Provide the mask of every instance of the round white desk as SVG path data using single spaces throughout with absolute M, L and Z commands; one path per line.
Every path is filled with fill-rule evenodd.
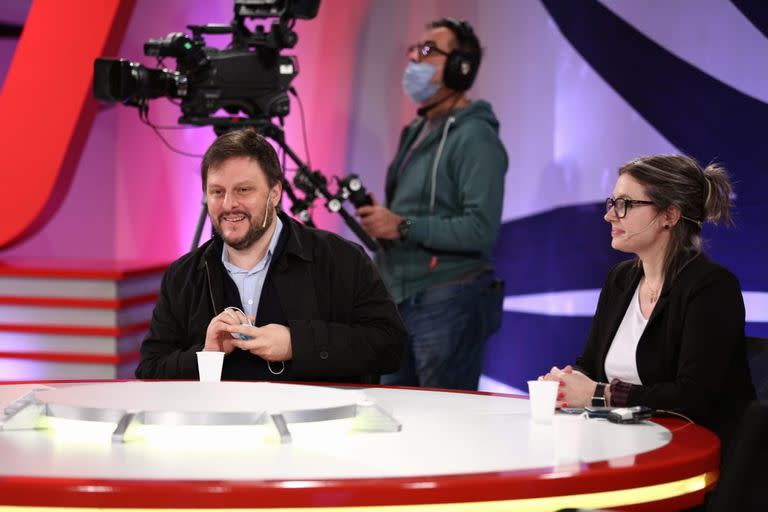
M 32 507 L 77 508 L 294 510 L 311 507 L 339 510 L 395 511 L 498 510 L 555 510 L 572 506 L 631 510 L 673 510 L 703 502 L 703 493 L 716 483 L 720 444 L 714 434 L 698 426 L 671 419 L 635 425 L 615 425 L 602 420 L 557 416 L 549 426 L 532 423 L 525 398 L 485 394 L 383 387 L 343 388 L 262 383 L 131 382 L 0 385 L 0 411 L 6 410 L 0 436 L 0 512 L 34 511 Z M 18 409 L 22 401 L 33 402 L 42 416 L 27 417 L 26 429 Z M 373 404 L 382 412 L 378 421 L 359 421 L 362 409 Z M 140 420 L 115 436 L 124 412 Z M 284 436 L 270 418 L 282 414 Z

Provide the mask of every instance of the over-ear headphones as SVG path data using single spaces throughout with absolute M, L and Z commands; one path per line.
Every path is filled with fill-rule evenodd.
M 477 38 L 471 25 L 465 21 L 460 21 L 453 18 L 444 18 L 431 25 L 436 27 L 443 26 L 452 31 L 457 40 L 458 47 L 448 54 L 443 73 L 443 81 L 446 87 L 459 91 L 468 90 L 472 85 L 476 77 L 481 58 L 481 50 Z M 476 46 L 478 51 L 467 51 L 466 46 Z

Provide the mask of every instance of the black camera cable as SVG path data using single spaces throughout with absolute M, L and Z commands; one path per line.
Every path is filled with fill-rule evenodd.
M 183 129 L 188 127 L 182 126 L 165 127 L 156 125 L 149 120 L 148 115 L 148 104 L 147 100 L 142 100 L 138 106 L 140 121 L 150 127 L 160 139 L 171 151 L 184 156 L 195 158 L 201 158 L 205 155 L 183 151 L 172 146 L 160 131 L 160 129 Z

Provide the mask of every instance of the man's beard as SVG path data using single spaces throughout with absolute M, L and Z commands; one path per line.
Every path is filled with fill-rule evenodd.
M 260 222 L 254 223 L 251 215 L 245 212 L 238 211 L 222 213 L 217 221 L 212 220 L 214 232 L 231 247 L 236 250 L 243 250 L 249 248 L 256 242 L 261 239 L 273 224 L 276 213 L 276 208 L 270 206 L 266 212 L 266 224 L 263 217 Z M 222 217 L 234 213 L 244 215 L 249 223 L 249 228 L 246 234 L 238 241 L 230 241 L 226 239 L 220 227 Z

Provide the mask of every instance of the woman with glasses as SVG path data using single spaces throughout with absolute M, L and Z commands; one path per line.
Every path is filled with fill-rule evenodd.
M 611 225 L 611 246 L 618 251 L 635 254 L 636 258 L 618 264 L 610 272 L 601 292 L 586 347 L 574 366 L 554 367 L 543 379 L 561 381 L 559 400 L 561 406 L 578 407 L 593 405 L 626 406 L 641 405 L 682 414 L 710 428 L 723 438 L 727 436 L 754 395 L 746 358 L 744 335 L 745 310 L 738 280 L 729 270 L 711 261 L 702 251 L 701 229 L 704 222 L 732 224 L 730 214 L 732 187 L 725 168 L 713 163 L 703 169 L 691 158 L 674 154 L 637 158 L 622 166 L 612 196 L 606 200 L 605 221 Z

